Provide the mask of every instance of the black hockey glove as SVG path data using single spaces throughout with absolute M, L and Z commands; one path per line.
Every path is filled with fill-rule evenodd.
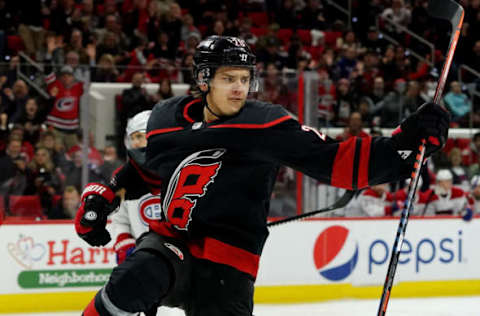
M 429 157 L 433 153 L 439 150 L 444 146 L 447 139 L 450 120 L 450 115 L 447 111 L 437 104 L 433 103 L 425 103 L 415 112 L 404 120 L 395 130 L 392 135 L 392 139 L 394 142 L 396 149 L 404 160 L 415 155 L 409 155 L 416 152 L 420 144 L 422 139 L 426 139 L 425 157 Z
M 120 203 L 120 199 L 109 186 L 98 183 L 90 183 L 85 188 L 82 194 L 81 200 L 81 204 L 77 212 L 75 219 L 75 228 L 78 235 L 89 244 L 92 246 L 105 246 L 111 239 L 109 232 L 106 229 L 107 216 L 117 208 Z

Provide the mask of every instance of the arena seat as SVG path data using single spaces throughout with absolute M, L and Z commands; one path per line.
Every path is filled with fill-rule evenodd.
M 269 18 L 266 12 L 251 12 L 247 13 L 247 15 L 251 20 L 254 26 L 255 25 L 257 27 L 264 27 L 268 26 L 269 22 Z
M 29 217 L 33 219 L 40 218 L 45 218 L 39 195 L 11 195 L 9 198 L 9 211 L 11 216 L 18 216 L 26 218 Z
M 288 44 L 293 33 L 292 29 L 282 28 L 278 30 L 276 35 L 282 43 L 284 45 Z

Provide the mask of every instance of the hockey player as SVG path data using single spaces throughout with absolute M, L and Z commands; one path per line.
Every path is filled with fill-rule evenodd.
M 131 254 L 135 248 L 135 243 L 137 238 L 148 230 L 149 222 L 161 219 L 160 215 L 161 211 L 160 197 L 147 193 L 138 199 L 128 200 L 124 200 L 120 205 L 118 212 L 113 215 L 112 220 L 112 230 L 116 238 L 114 246 L 118 265 L 123 262 L 127 256 Z M 143 111 L 128 120 L 125 138 L 125 145 L 128 150 L 143 148 L 147 145 L 146 134 L 147 121 L 152 111 Z
M 85 188 L 75 222 L 76 230 L 80 237 L 92 245 L 105 245 L 110 239 L 104 226 L 106 216 L 119 204 L 115 192 L 121 188 L 139 190 L 138 178 L 154 190 L 160 190 L 162 197 L 162 220 L 150 223 L 150 230 L 138 243 L 135 251 L 113 270 L 109 280 L 85 309 L 84 315 L 132 315 L 156 305 L 179 306 L 190 316 L 252 316 L 254 283 L 262 250 L 268 234 L 266 223 L 270 196 L 279 163 L 287 165 L 327 184 L 346 189 L 356 189 L 409 177 L 413 163 L 414 154 L 422 137 L 428 140 L 426 152 L 427 157 L 442 147 L 447 137 L 449 120 L 448 113 L 435 104 L 425 104 L 403 122 L 392 137 L 364 138 L 353 137 L 344 142 L 337 142 L 309 127 L 301 125 L 280 106 L 247 99 L 247 93 L 256 88 L 255 56 L 243 40 L 235 37 L 212 36 L 199 43 L 194 58 L 194 74 L 200 93 L 200 97 L 185 96 L 168 99 L 155 106 L 148 122 L 145 156 L 132 154 L 134 158 L 115 175 L 110 185 L 90 184 Z
M 363 217 L 381 217 L 389 215 L 392 215 L 392 207 L 394 203 L 394 196 L 389 190 L 388 184 L 379 184 L 368 188 L 359 195 L 356 202 L 356 207 L 351 209 L 351 212 L 347 213 L 346 216 Z
M 465 220 L 471 220 L 473 213 L 472 208 L 473 200 L 460 188 L 453 185 L 453 176 L 450 170 L 446 169 L 440 169 L 436 175 L 436 183 L 433 195 L 431 197 L 426 203 L 425 212 L 426 215 L 460 215 Z

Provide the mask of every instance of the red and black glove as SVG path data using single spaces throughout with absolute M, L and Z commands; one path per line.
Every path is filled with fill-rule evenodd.
M 117 264 L 121 264 L 134 250 L 136 245 L 134 237 L 131 234 L 127 233 L 123 233 L 119 234 L 116 240 L 114 247 L 114 249 L 116 253 L 116 258 Z
M 438 104 L 432 103 L 426 103 L 418 108 L 418 110 L 408 117 L 396 128 L 392 134 L 392 139 L 394 142 L 396 149 L 404 160 L 415 155 L 410 155 L 410 152 L 416 153 L 422 139 L 426 139 L 425 157 L 429 156 L 433 153 L 441 149 L 445 144 L 448 137 L 448 132 L 450 120 L 450 114 Z
M 78 235 L 89 244 L 92 246 L 105 246 L 111 239 L 109 232 L 106 229 L 107 216 L 117 208 L 120 203 L 120 199 L 110 187 L 99 183 L 89 183 L 85 188 L 81 197 L 81 204 L 76 214 L 75 221 L 75 228 Z

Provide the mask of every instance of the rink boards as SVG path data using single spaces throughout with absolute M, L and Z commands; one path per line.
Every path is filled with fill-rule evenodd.
M 256 287 L 255 301 L 265 303 L 310 302 L 346 298 L 379 298 L 398 224 L 398 219 L 349 219 L 312 220 L 294 223 L 272 228 L 262 256 Z M 2 273 L 0 279 L 0 313 L 27 312 L 37 311 L 41 312 L 83 309 L 106 279 L 115 263 L 115 256 L 110 244 L 103 248 L 92 248 L 77 237 L 71 221 L 57 222 L 30 222 L 0 225 L 0 250 Z M 468 222 L 455 218 L 410 219 L 396 275 L 396 281 L 392 293 L 392 297 L 414 297 L 472 295 L 480 295 L 480 217 Z

